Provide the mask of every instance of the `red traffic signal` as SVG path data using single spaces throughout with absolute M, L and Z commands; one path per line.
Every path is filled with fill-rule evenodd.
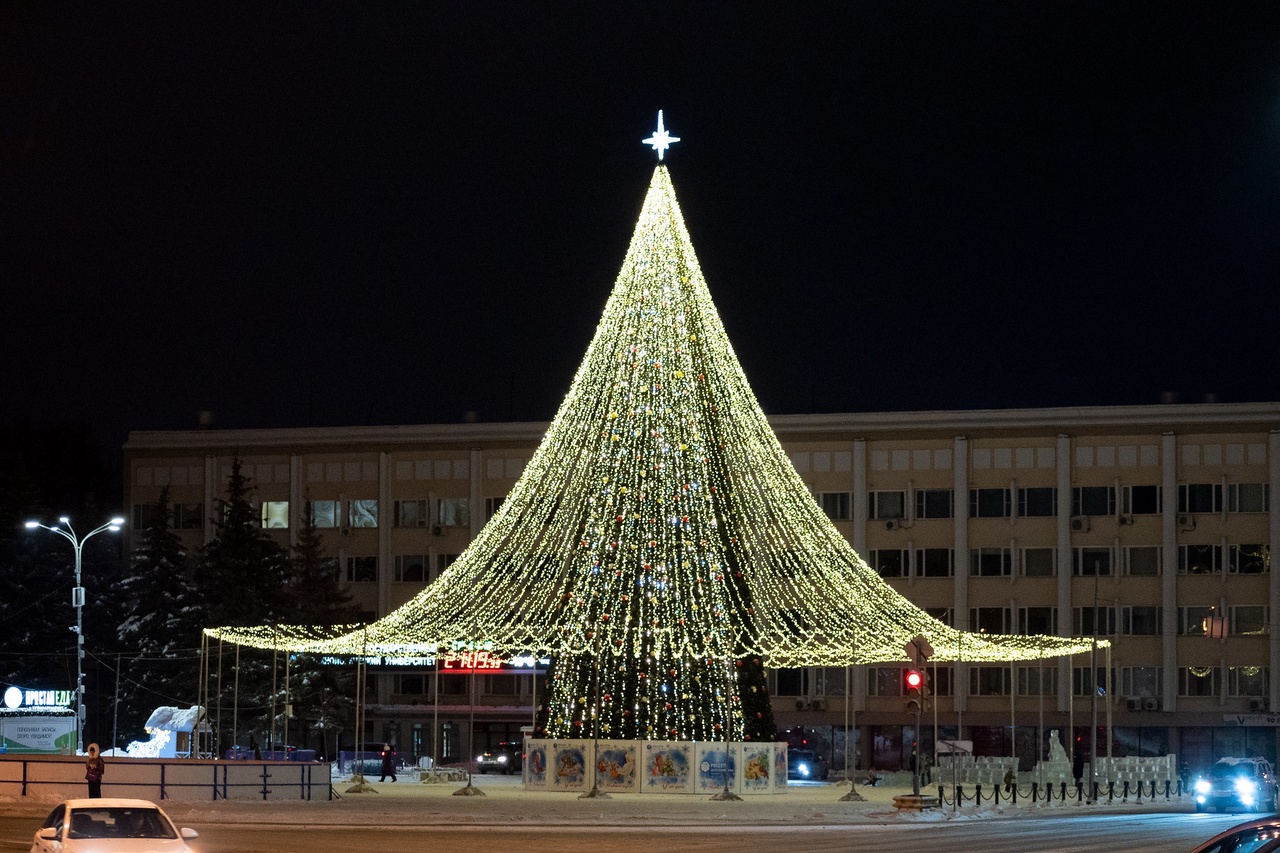
M 909 669 L 904 671 L 903 682 L 907 711 L 919 714 L 925 707 L 924 697 L 926 694 L 925 677 L 922 671 Z

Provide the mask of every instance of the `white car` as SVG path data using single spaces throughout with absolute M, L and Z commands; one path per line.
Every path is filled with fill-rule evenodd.
M 31 853 L 172 853 L 194 853 L 186 842 L 199 836 L 195 830 L 187 828 L 178 829 L 164 812 L 153 802 L 135 799 L 97 798 L 67 800 L 55 807 L 34 836 Z

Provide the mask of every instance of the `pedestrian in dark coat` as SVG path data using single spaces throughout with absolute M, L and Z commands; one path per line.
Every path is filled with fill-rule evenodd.
M 384 744 L 381 754 L 381 773 L 380 782 L 384 781 L 389 774 L 392 782 L 397 781 L 395 771 L 395 752 L 389 744 Z

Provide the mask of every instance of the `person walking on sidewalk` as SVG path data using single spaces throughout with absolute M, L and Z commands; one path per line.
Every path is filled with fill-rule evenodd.
M 381 775 L 379 781 L 383 782 L 389 774 L 392 782 L 397 782 L 395 771 L 395 753 L 390 744 L 384 744 L 381 754 Z

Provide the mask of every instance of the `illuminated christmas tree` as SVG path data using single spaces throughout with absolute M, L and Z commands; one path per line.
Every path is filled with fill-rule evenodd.
M 904 644 L 922 633 L 934 647 L 936 660 L 992 661 L 1050 657 L 1089 649 L 1089 641 L 1055 637 L 963 634 L 933 619 L 896 592 L 860 559 L 813 499 L 774 435 L 749 386 L 704 281 L 665 166 L 656 167 L 625 260 L 573 384 L 535 454 L 500 509 L 456 562 L 414 600 L 363 630 L 337 635 L 320 628 L 277 631 L 281 647 L 338 653 L 415 653 L 480 644 L 500 654 L 543 653 L 554 661 L 539 722 L 549 736 L 737 741 L 772 736 L 762 667 L 821 666 L 905 660 Z M 271 646 L 272 628 L 211 630 L 212 634 L 241 644 Z M 674 140 L 660 125 L 650 142 L 661 153 Z

